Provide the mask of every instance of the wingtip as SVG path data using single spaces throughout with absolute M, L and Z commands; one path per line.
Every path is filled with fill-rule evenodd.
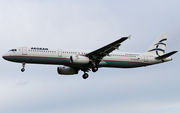
M 176 54 L 178 51 L 175 51 Z
M 128 37 L 130 40 L 131 35 L 129 35 Z
M 131 35 L 128 35 L 130 36 L 119 38 L 121 39 L 125 39 L 123 40 L 130 39 Z
M 179 51 L 173 51 L 173 53 L 177 53 Z

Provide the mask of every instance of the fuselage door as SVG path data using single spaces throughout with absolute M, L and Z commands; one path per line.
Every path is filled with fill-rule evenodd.
M 22 55 L 27 55 L 27 47 L 22 47 Z
M 58 49 L 58 57 L 62 57 L 62 49 Z

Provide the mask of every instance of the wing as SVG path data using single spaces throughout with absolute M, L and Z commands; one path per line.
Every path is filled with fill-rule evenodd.
M 118 49 L 122 42 L 129 38 L 130 38 L 130 36 L 128 37 L 123 37 L 118 40 L 111 43 L 101 48 L 91 52 L 85 55 L 88 57 L 96 64 L 99 64 L 97 63 L 101 62 L 102 58 L 109 55 L 109 53 L 110 53 L 116 49 Z

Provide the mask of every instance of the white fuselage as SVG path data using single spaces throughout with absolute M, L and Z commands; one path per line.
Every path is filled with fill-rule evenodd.
M 82 77 L 84 78 L 82 79 L 87 79 L 89 75 L 86 73 L 92 70 L 93 72 L 97 72 L 100 67 L 126 68 L 132 68 L 146 66 L 160 63 L 172 60 L 173 59 L 169 57 L 179 51 L 173 51 L 169 53 L 164 54 L 165 52 L 166 43 L 167 39 L 167 33 L 162 33 L 149 48 L 146 52 L 142 53 L 119 52 L 113 52 L 121 46 L 121 43 L 130 38 L 130 36 L 126 37 L 123 37 L 111 43 L 93 51 L 85 50 L 81 50 L 63 49 L 59 48 L 55 49 L 36 47 L 21 47 L 13 49 L 12 49 L 7 53 L 3 56 L 4 59 L 9 61 L 21 63 L 23 68 L 21 70 L 23 73 L 25 70 L 25 64 L 27 63 L 42 64 L 63 65 L 65 66 L 58 66 L 57 69 L 58 74 L 65 75 L 69 75 L 78 74 L 79 70 L 83 71 L 84 73 Z
M 71 62 L 70 61 L 70 56 L 75 55 L 81 55 L 83 56 L 87 54 L 92 51 L 80 50 L 60 49 L 41 48 L 35 47 L 18 47 L 20 48 L 13 49 L 11 50 L 7 53 L 3 55 L 3 58 L 10 61 L 22 63 L 23 62 L 27 63 L 46 64 L 63 65 L 73 67 L 86 66 L 87 64 L 80 65 L 78 64 L 74 64 Z M 104 57 L 100 63 L 99 62 L 98 67 L 107 67 L 126 68 L 130 68 L 137 67 L 146 66 L 159 63 L 161 63 L 163 62 L 154 58 L 157 57 L 157 55 L 148 54 L 144 53 L 137 53 L 117 52 L 113 52 L 108 55 L 109 56 Z M 170 58 L 166 58 L 166 59 L 162 61 L 170 61 L 172 59 Z

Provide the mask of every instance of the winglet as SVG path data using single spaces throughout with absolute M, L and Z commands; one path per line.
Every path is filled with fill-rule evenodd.
M 130 40 L 131 35 L 127 37 L 129 38 Z

